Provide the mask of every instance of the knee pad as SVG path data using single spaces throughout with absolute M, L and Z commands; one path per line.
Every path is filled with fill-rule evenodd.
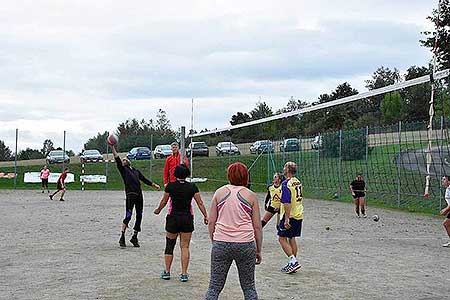
M 171 239 L 167 237 L 166 238 L 166 246 L 164 254 L 169 255 L 173 255 L 173 253 L 176 243 L 176 239 Z

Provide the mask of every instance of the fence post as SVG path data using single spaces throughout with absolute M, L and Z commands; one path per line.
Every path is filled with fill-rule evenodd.
M 15 135 L 15 153 L 14 170 L 14 189 L 16 189 L 17 185 L 17 175 L 18 177 L 17 170 L 17 160 L 18 142 L 18 128 L 16 128 Z
M 152 167 L 154 155 L 153 148 L 153 134 L 151 134 L 150 139 L 150 151 L 151 155 L 150 159 L 150 163 L 149 176 L 150 180 L 152 180 Z M 192 170 L 191 171 L 192 173 Z
M 403 122 L 399 121 L 398 126 L 398 139 L 399 151 L 397 159 L 397 206 L 400 207 L 401 201 L 401 179 L 400 175 L 401 171 L 400 167 L 401 163 L 401 131 L 402 123 Z
M 64 129 L 63 136 L 63 157 L 62 172 L 64 172 L 65 166 L 65 157 L 66 153 L 65 148 L 66 136 L 66 132 Z
M 438 143 L 439 154 L 440 160 L 440 166 L 439 183 L 443 175 L 443 164 L 444 160 L 442 148 L 443 147 L 444 131 L 444 118 L 442 115 L 440 118 L 440 127 L 441 125 L 440 132 L 441 136 L 440 137 L 440 143 Z M 439 192 L 440 190 L 439 197 L 439 210 L 442 206 L 442 184 L 439 184 Z
M 340 129 L 339 132 L 339 160 L 338 171 L 339 183 L 339 187 L 338 200 L 341 200 L 342 188 L 342 149 L 342 129 Z
M 104 142 L 106 143 L 106 155 L 105 172 L 106 178 L 105 189 L 107 189 L 108 182 L 109 178 L 108 179 L 109 175 L 109 145 L 108 146 L 107 142 Z

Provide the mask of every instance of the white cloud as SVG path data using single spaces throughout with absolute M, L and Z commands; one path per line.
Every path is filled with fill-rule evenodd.
M 199 128 L 221 127 L 227 124 L 232 114 L 238 111 L 250 111 L 260 96 L 276 109 L 285 104 L 291 96 L 305 100 L 315 100 L 320 93 L 329 92 L 338 84 L 347 81 L 360 90 L 365 86 L 363 81 L 380 65 L 405 69 L 412 64 L 425 65 L 430 57 L 428 50 L 419 46 L 420 32 L 430 26 L 426 18 L 438 1 L 363 1 L 229 1 L 140 1 L 126 2 L 101 0 L 93 1 L 29 1 L 3 2 L 0 11 L 0 137 L 12 148 L 14 128 L 21 129 L 21 147 L 37 147 L 46 138 L 61 139 L 63 130 L 68 130 L 68 147 L 78 151 L 86 140 L 98 132 L 109 130 L 128 118 L 154 118 L 159 107 L 166 110 L 174 128 L 189 124 L 190 99 L 194 97 L 197 103 L 196 123 Z

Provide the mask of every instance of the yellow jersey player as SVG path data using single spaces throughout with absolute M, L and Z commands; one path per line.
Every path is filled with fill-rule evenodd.
M 279 215 L 281 203 L 281 184 L 285 179 L 284 175 L 277 173 L 276 172 L 273 176 L 272 186 L 271 184 L 267 189 L 267 194 L 265 202 L 265 213 L 261 221 L 263 227 L 268 223 L 275 214 L 277 214 L 277 227 L 279 222 Z
M 303 216 L 303 209 L 302 184 L 295 176 L 297 172 L 297 165 L 293 162 L 287 162 L 284 167 L 284 173 L 286 177 L 282 184 L 280 215 L 281 219 L 278 228 L 279 242 L 283 250 L 289 259 L 288 264 L 282 268 L 282 272 L 289 274 L 297 271 L 301 267 L 297 259 L 297 253 L 298 249 L 297 245 L 296 238 L 301 236 Z

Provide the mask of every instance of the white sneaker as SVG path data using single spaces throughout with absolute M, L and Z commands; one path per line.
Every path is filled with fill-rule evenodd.
M 450 246 L 450 242 L 444 244 L 441 246 L 449 248 Z
M 366 214 L 362 214 L 363 219 L 364 218 L 367 218 L 367 215 Z
M 360 215 L 356 213 L 355 213 L 357 218 L 360 218 Z

